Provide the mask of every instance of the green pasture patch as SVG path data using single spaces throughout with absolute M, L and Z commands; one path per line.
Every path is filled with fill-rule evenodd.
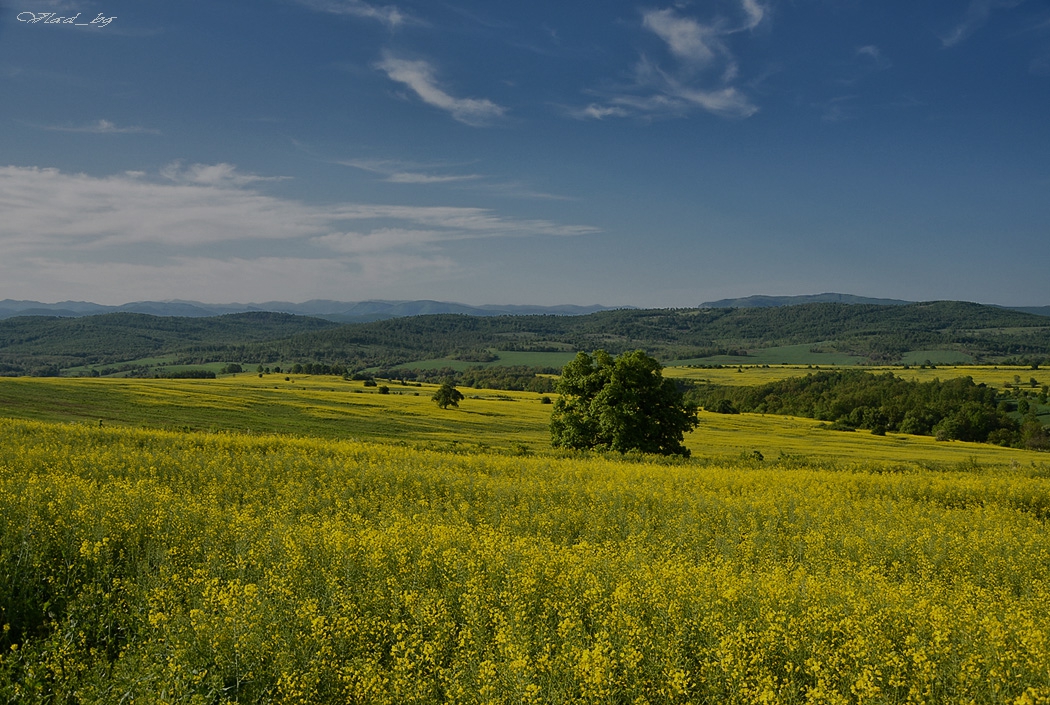
M 92 370 L 101 371 L 105 369 L 115 369 L 127 366 L 152 367 L 172 364 L 175 358 L 171 356 L 163 356 L 161 357 L 153 357 L 117 362 L 98 363 L 65 368 L 61 370 L 61 376 L 68 377 L 78 377 L 90 375 Z

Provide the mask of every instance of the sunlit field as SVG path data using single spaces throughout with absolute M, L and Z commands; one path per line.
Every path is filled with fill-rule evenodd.
M 239 374 L 214 380 L 17 378 L 0 380 L 0 415 L 54 421 L 69 420 L 150 428 L 255 433 L 285 433 L 343 439 L 365 439 L 416 442 L 454 442 L 511 447 L 522 443 L 539 448 L 549 446 L 548 423 L 551 407 L 541 403 L 542 394 L 462 389 L 467 398 L 457 409 L 440 410 L 431 399 L 436 385 L 405 386 L 395 383 L 382 383 L 389 391 L 381 395 L 377 388 L 331 376 Z
M 240 374 L 215 380 L 16 378 L 0 378 L 0 415 L 7 417 L 161 429 L 246 434 L 279 433 L 343 440 L 368 440 L 443 448 L 455 446 L 483 450 L 544 452 L 550 450 L 549 421 L 552 405 L 542 403 L 543 394 L 462 388 L 466 397 L 457 408 L 441 409 L 430 399 L 437 386 L 388 384 L 388 394 L 380 394 L 377 387 L 364 387 L 362 382 L 324 376 Z M 975 443 L 936 442 L 933 438 L 890 433 L 883 437 L 861 431 L 848 433 L 828 430 L 815 420 L 771 415 L 701 413 L 699 428 L 686 436 L 686 445 L 697 459 L 733 457 L 757 450 L 764 456 L 797 455 L 839 462 L 866 461 L 952 464 L 976 458 L 981 462 L 1008 463 L 1047 459 L 1047 455 Z M 746 368 L 742 374 L 731 370 L 700 370 L 734 379 L 734 375 L 772 380 L 782 368 Z M 670 377 L 684 368 L 667 368 Z
M 710 368 L 678 366 L 664 368 L 664 376 L 687 379 L 721 385 L 752 386 L 824 371 L 842 369 L 859 369 L 876 374 L 890 372 L 903 379 L 927 382 L 937 379 L 944 380 L 960 377 L 972 377 L 975 383 L 1001 388 L 1008 384 L 1031 388 L 1030 379 L 1035 378 L 1039 386 L 1050 383 L 1050 370 L 1042 369 L 1033 370 L 1028 366 L 945 366 L 937 365 L 932 368 L 911 365 L 906 369 L 902 366 L 869 366 L 854 367 L 822 365 L 774 365 L 766 366 L 740 365 Z
M 537 394 L 465 389 L 460 408 L 442 410 L 429 398 L 435 387 L 390 385 L 387 394 L 340 378 L 245 374 L 213 380 L 0 379 L 0 453 L 0 701 L 16 703 L 284 703 L 690 703 L 1036 703 L 1050 700 L 1050 455 L 914 436 L 829 431 L 813 420 L 778 416 L 701 414 L 700 427 L 687 437 L 690 461 L 568 453 L 549 450 L 549 406 Z

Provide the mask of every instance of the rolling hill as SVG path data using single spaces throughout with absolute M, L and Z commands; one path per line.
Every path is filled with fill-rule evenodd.
M 1009 358 L 1039 361 L 1050 358 L 1050 322 L 1045 317 L 991 306 L 950 301 L 895 305 L 820 303 L 758 308 L 611 310 L 575 316 L 434 314 L 341 325 L 317 318 L 276 313 L 256 312 L 209 317 L 161 317 L 126 312 L 76 318 L 18 317 L 0 321 L 0 375 L 59 374 L 65 370 L 169 356 L 184 364 L 219 362 L 262 364 L 294 362 L 336 364 L 356 369 L 385 367 L 441 358 L 492 359 L 493 351 L 566 352 L 603 348 L 613 353 L 642 348 L 664 360 L 695 360 L 728 354 L 745 364 L 752 353 L 784 346 L 808 346 L 815 353 L 843 353 L 872 362 L 900 362 L 905 356 L 935 350 L 955 350 L 977 361 L 996 361 Z

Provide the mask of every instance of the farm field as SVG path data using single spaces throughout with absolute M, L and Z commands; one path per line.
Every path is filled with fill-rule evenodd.
M 331 376 L 238 374 L 211 380 L 0 378 L 0 701 L 19 702 L 160 702 L 466 702 L 828 702 L 1043 702 L 1050 697 L 1050 530 L 1050 455 L 904 434 L 830 431 L 814 420 L 770 415 L 700 413 L 700 427 L 685 438 L 693 458 L 687 461 L 558 452 L 549 449 L 549 405 L 536 393 L 468 389 L 460 407 L 442 410 L 430 399 L 434 385 L 373 387 Z M 665 372 L 767 381 L 810 372 L 802 367 L 670 368 Z M 1010 383 L 1022 369 L 896 370 L 895 374 L 983 374 Z
M 972 377 L 975 383 L 1001 388 L 1008 384 L 1019 384 L 1024 388 L 1031 388 L 1030 380 L 1035 378 L 1038 386 L 1050 383 L 1050 370 L 1033 370 L 1030 366 L 950 365 L 923 369 L 917 366 L 909 366 L 908 370 L 901 366 L 864 366 L 855 368 L 875 374 L 890 372 L 901 379 L 927 382 L 937 379 L 945 380 L 960 377 Z M 719 368 L 710 368 L 679 366 L 669 366 L 664 369 L 664 376 L 707 382 L 718 385 L 755 386 L 793 377 L 800 377 L 824 370 L 847 369 L 843 366 L 834 366 L 784 365 L 756 366 L 735 364 Z
M 342 440 L 368 440 L 426 446 L 541 452 L 550 451 L 549 421 L 552 405 L 542 403 L 543 395 L 527 392 L 462 389 L 467 398 L 457 408 L 439 409 L 431 399 L 436 385 L 406 386 L 390 383 L 388 395 L 340 377 L 293 375 L 271 375 L 242 374 L 213 380 L 17 378 L 0 378 L 0 417 L 59 422 L 65 421 L 167 430 L 218 432 L 241 434 L 279 433 Z M 889 433 L 883 437 L 864 432 L 844 433 L 825 429 L 813 419 L 753 414 L 728 415 L 701 412 L 699 429 L 686 435 L 685 443 L 696 459 L 734 457 L 757 450 L 766 457 L 789 455 L 839 462 L 864 461 L 946 464 L 969 462 L 1009 463 L 1048 460 L 1047 455 L 977 443 L 937 442 L 931 437 Z M 772 379 L 784 369 L 756 368 L 687 371 Z M 669 377 L 683 368 L 667 368 Z
M 683 462 L 440 451 L 332 439 L 162 431 L 3 419 L 0 424 L 0 696 L 5 702 L 468 702 L 723 702 L 727 703 L 1044 702 L 1050 695 L 1050 530 L 1050 469 L 1044 456 L 994 448 L 949 464 L 879 462 L 862 434 L 828 434 L 855 451 L 837 460 L 709 458 Z
M 440 410 L 431 399 L 436 385 L 408 386 L 388 384 L 389 394 L 380 394 L 377 388 L 331 376 L 241 374 L 212 380 L 17 378 L 0 379 L 0 416 L 53 421 L 76 421 L 151 428 L 246 433 L 279 433 L 342 439 L 365 439 L 420 443 L 429 442 L 541 447 L 549 446 L 547 427 L 551 406 L 541 404 L 541 394 L 463 389 L 468 396 L 458 409 Z

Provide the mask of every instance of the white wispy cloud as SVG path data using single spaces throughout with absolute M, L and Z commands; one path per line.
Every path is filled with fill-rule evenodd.
M 705 21 L 682 13 L 678 7 L 642 10 L 642 26 L 661 40 L 674 61 L 668 69 L 645 54 L 640 57 L 633 69 L 633 84 L 603 93 L 604 100 L 568 112 L 579 119 L 603 119 L 611 117 L 629 117 L 684 116 L 697 109 L 727 118 L 747 118 L 759 109 L 736 84 L 740 68 L 728 43 L 730 36 L 757 28 L 766 18 L 766 7 L 756 0 L 731 0 L 732 17 L 718 15 Z
M 756 0 L 742 0 L 742 8 L 747 15 L 749 20 L 743 28 L 749 30 L 758 27 L 764 19 L 767 9 Z
M 51 131 L 78 133 L 105 134 L 160 134 L 159 130 L 137 126 L 119 126 L 108 120 L 100 119 L 96 122 L 86 125 L 37 125 L 38 128 Z
M 856 53 L 859 56 L 866 56 L 877 61 L 881 59 L 881 51 L 876 45 L 866 45 L 857 48 Z
M 416 19 L 394 6 L 377 6 L 358 0 L 296 0 L 299 4 L 314 10 L 331 14 L 348 16 L 379 21 L 392 29 L 409 22 L 414 22 Z
M 423 164 L 393 160 L 341 160 L 336 163 L 381 175 L 386 183 L 421 185 L 448 185 L 461 189 L 487 193 L 510 198 L 549 200 L 575 200 L 571 197 L 536 190 L 523 183 L 516 181 L 502 181 L 485 174 L 471 173 L 464 174 L 438 173 L 434 170 L 444 170 L 457 166 L 448 164 Z
M 281 295 L 296 298 L 337 291 L 340 278 L 362 284 L 375 281 L 393 287 L 398 281 L 371 279 L 377 272 L 445 275 L 457 266 L 442 249 L 446 242 L 512 237 L 565 237 L 597 233 L 596 228 L 537 219 L 509 218 L 489 209 L 451 206 L 420 206 L 340 202 L 316 205 L 264 193 L 258 189 L 277 178 L 239 172 L 233 165 L 169 165 L 159 175 L 133 171 L 107 176 L 95 176 L 50 168 L 0 166 L 0 248 L 0 296 L 46 288 L 73 297 L 130 299 L 189 296 L 231 300 L 281 290 Z M 121 294 L 91 294 L 119 289 Z
M 263 182 L 281 181 L 290 178 L 285 176 L 262 176 L 254 174 L 249 174 L 238 171 L 234 165 L 228 163 L 206 164 L 193 164 L 184 168 L 181 161 L 175 161 L 161 169 L 160 175 L 169 180 L 177 183 L 210 186 L 243 186 L 254 183 Z M 144 176 L 145 172 L 127 172 Z
M 856 100 L 856 96 L 852 95 L 846 95 L 833 98 L 817 106 L 821 111 L 821 120 L 826 123 L 838 123 L 853 119 L 856 115 L 856 108 L 852 103 Z
M 428 173 L 422 170 L 424 167 L 420 165 L 406 165 L 402 163 L 386 160 L 342 160 L 337 163 L 385 176 L 383 180 L 390 183 L 413 184 L 440 184 L 479 180 L 485 178 L 483 174 L 442 174 Z
M 626 117 L 630 114 L 625 108 L 616 106 L 606 105 L 601 105 L 596 103 L 592 103 L 582 108 L 575 108 L 568 110 L 572 116 L 583 119 L 587 118 L 601 120 L 610 117 Z
M 448 112 L 453 118 L 462 123 L 473 126 L 484 126 L 503 116 L 507 112 L 505 108 L 487 99 L 481 98 L 456 98 L 440 87 L 436 79 L 434 67 L 428 61 L 400 59 L 388 53 L 375 66 L 386 73 L 389 78 L 410 88 L 423 102 Z
M 861 68 L 865 71 L 873 72 L 886 70 L 892 67 L 892 62 L 886 55 L 881 48 L 875 45 L 866 45 L 857 48 L 856 55 L 863 65 Z
M 942 46 L 947 47 L 955 46 L 968 38 L 976 31 L 986 24 L 992 12 L 999 9 L 1010 9 L 1021 4 L 1025 0 L 971 0 L 964 14 L 963 18 L 948 31 L 941 36 Z
M 368 232 L 355 232 L 333 233 L 314 238 L 313 242 L 338 252 L 353 254 L 387 252 L 392 249 L 409 248 L 416 250 L 449 238 L 448 234 L 440 230 L 427 230 L 400 228 L 381 228 Z
M 674 8 L 661 10 L 651 10 L 643 12 L 643 26 L 656 34 L 666 42 L 671 52 L 677 57 L 682 60 L 704 64 L 711 62 L 717 55 L 724 52 L 724 48 L 719 37 L 722 31 L 716 26 L 703 24 L 692 18 L 680 16 Z

